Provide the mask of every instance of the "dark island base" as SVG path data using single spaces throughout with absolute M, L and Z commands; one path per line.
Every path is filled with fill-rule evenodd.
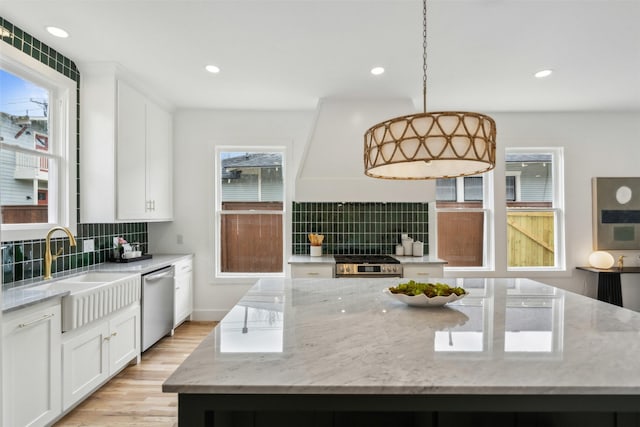
M 217 395 L 179 394 L 178 427 L 468 427 L 539 427 L 553 426 L 572 427 L 640 427 L 640 396 L 530 395 L 412 396 L 355 396 L 245 395 L 239 396 Z

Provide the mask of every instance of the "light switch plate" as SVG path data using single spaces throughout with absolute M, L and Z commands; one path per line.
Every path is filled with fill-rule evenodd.
M 83 252 L 92 252 L 95 250 L 94 243 L 94 239 L 86 239 L 88 240 L 83 240 Z

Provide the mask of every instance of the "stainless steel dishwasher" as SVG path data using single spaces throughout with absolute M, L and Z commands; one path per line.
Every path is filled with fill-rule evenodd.
M 171 334 L 173 326 L 174 298 L 174 267 L 170 266 L 149 273 L 142 276 L 141 321 L 141 329 L 142 351 L 146 350 L 160 339 L 166 335 Z

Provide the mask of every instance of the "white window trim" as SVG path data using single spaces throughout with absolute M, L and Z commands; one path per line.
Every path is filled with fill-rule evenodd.
M 57 174 L 49 177 L 50 183 L 56 183 L 56 198 L 50 198 L 50 203 L 56 203 L 53 207 L 53 220 L 46 224 L 2 224 L 2 241 L 10 241 L 40 239 L 44 238 L 48 230 L 55 226 L 64 226 L 69 228 L 73 234 L 77 234 L 76 198 L 77 194 L 76 181 L 77 103 L 77 86 L 76 82 L 18 50 L 14 48 L 3 49 L 0 59 L 0 66 L 7 71 L 26 78 L 50 90 L 49 110 L 53 115 L 54 120 L 50 121 L 49 137 L 52 142 L 53 154 L 58 157 Z M 57 105 L 55 113 L 53 105 Z
M 554 212 L 555 224 L 554 242 L 555 254 L 555 266 L 551 267 L 510 267 L 506 267 L 508 272 L 553 272 L 566 271 L 565 221 L 564 190 L 564 151 L 562 147 L 535 147 L 529 148 L 519 147 L 517 148 L 505 148 L 505 158 L 507 153 L 538 154 L 552 154 L 553 195 L 551 208 L 542 209 L 538 208 L 507 208 L 507 213 L 512 210 L 517 210 L 518 212 L 531 211 L 537 211 Z
M 283 146 L 235 146 L 221 145 L 215 147 L 214 154 L 214 187 L 215 191 L 214 204 L 215 219 L 214 236 L 214 256 L 215 260 L 214 265 L 214 278 L 225 279 L 239 279 L 269 277 L 285 277 L 287 261 L 286 254 L 287 250 L 286 237 L 290 228 L 286 227 L 288 215 L 287 166 L 287 148 Z M 260 211 L 265 214 L 273 213 L 282 214 L 283 246 L 282 261 L 283 259 L 282 272 L 274 273 L 251 273 L 247 272 L 239 273 L 230 273 L 221 271 L 221 243 L 220 239 L 221 233 L 222 197 L 222 187 L 220 154 L 223 152 L 279 152 L 282 154 L 283 194 L 283 211 Z M 255 212 L 241 211 L 233 211 L 233 214 L 255 214 Z

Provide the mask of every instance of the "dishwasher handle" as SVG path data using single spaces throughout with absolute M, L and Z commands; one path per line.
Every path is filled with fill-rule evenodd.
M 173 267 L 169 267 L 164 269 L 153 272 L 143 276 L 143 279 L 147 282 L 151 282 L 160 280 L 164 278 L 173 278 L 174 274 Z

